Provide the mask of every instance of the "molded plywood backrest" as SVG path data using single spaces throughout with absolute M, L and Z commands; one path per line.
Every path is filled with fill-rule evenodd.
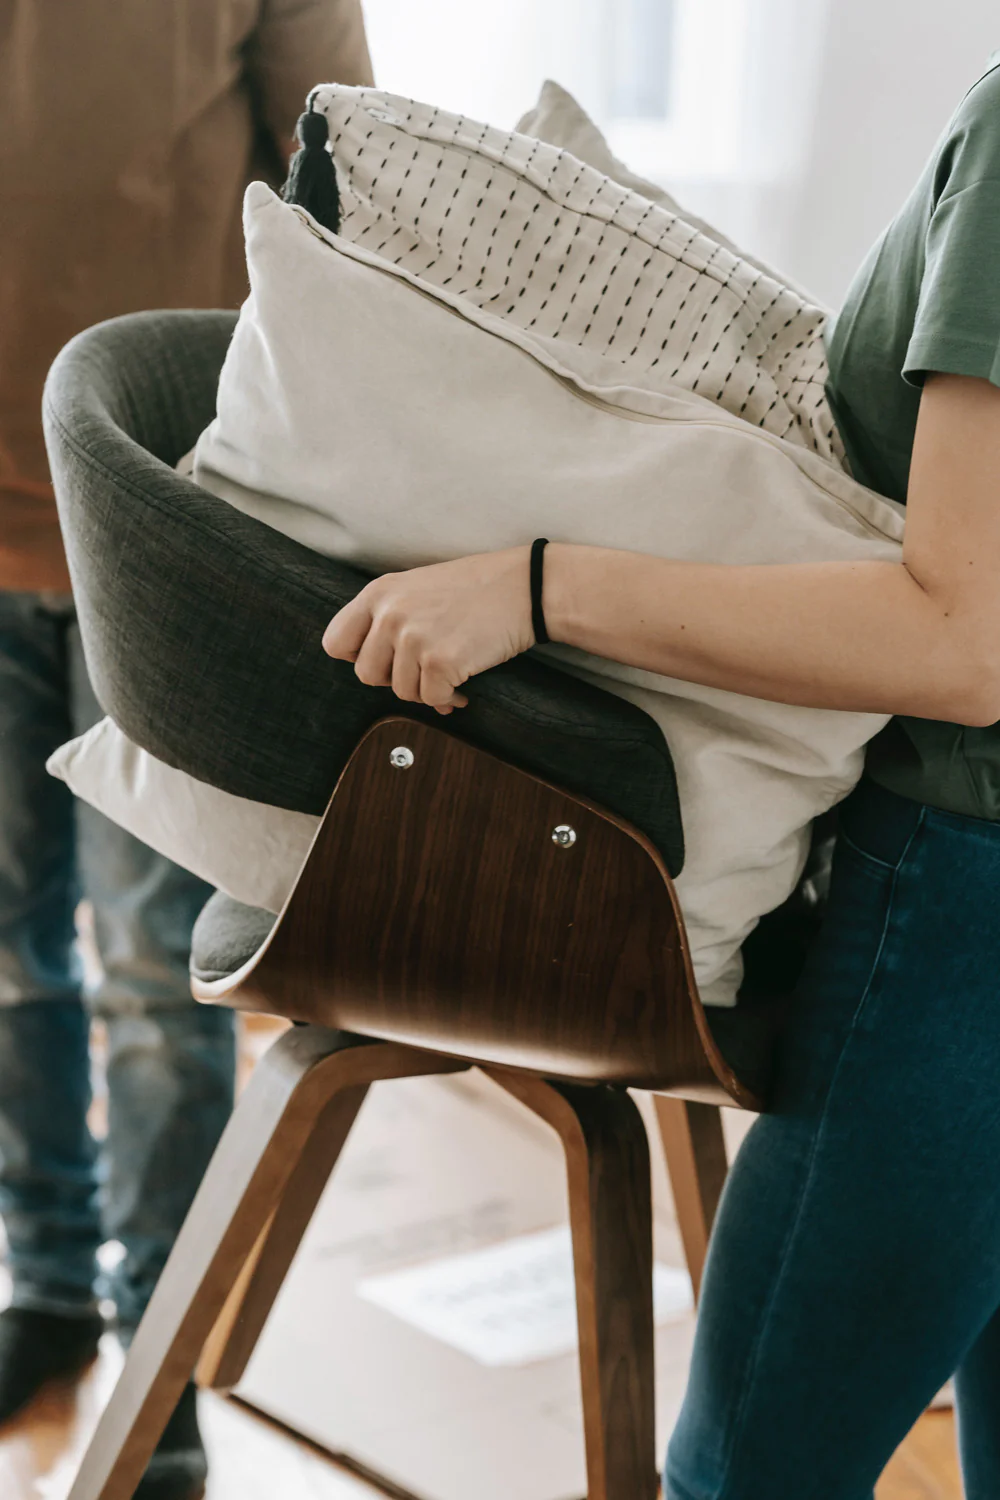
M 343 773 L 300 880 L 268 942 L 232 986 L 214 986 L 213 999 L 449 1053 L 478 1062 L 524 1069 L 550 1077 L 673 1090 L 690 1097 L 754 1104 L 713 1044 L 698 1002 L 673 887 L 659 856 L 644 837 L 603 812 L 437 729 L 398 718 L 378 723 L 361 742 Z

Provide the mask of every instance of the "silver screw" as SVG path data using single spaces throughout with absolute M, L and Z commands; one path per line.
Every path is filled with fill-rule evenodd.
M 576 831 L 569 825 L 564 824 L 555 826 L 551 836 L 553 842 L 563 848 L 569 848 L 575 844 L 577 837 Z
M 393 749 L 390 754 L 390 761 L 393 767 L 400 769 L 409 769 L 414 763 L 414 756 L 412 751 L 408 747 L 402 746 L 398 746 Z

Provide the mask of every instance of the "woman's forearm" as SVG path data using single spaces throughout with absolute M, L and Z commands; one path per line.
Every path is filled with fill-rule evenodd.
M 910 471 L 903 561 L 761 566 L 713 566 L 568 545 L 550 546 L 546 553 L 545 604 L 551 638 L 663 674 L 765 698 L 816 707 L 908 715 L 979 725 L 1000 720 L 1000 389 L 985 380 L 939 374 L 928 378 L 923 391 Z
M 936 375 L 925 382 L 911 464 L 903 561 L 744 566 L 683 562 L 620 551 L 551 542 L 545 553 L 543 604 L 551 640 L 655 673 L 788 704 L 911 716 L 988 726 L 1000 718 L 1000 389 L 982 378 Z M 323 641 L 329 654 L 353 662 L 362 682 L 392 687 L 399 697 L 450 712 L 467 701 L 460 688 L 472 677 L 530 647 L 533 642 L 527 547 L 511 547 L 374 579 L 328 626 Z
M 545 553 L 544 607 L 550 639 L 660 674 L 777 701 L 816 707 L 908 715 L 974 724 L 993 723 L 1000 715 L 996 670 L 987 666 L 1000 649 L 980 640 L 971 613 L 928 591 L 903 564 L 875 562 L 753 566 L 732 566 L 679 562 L 627 552 L 551 543 Z

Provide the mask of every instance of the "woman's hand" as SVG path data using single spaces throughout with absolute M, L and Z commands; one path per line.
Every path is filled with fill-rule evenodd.
M 523 547 L 478 555 L 383 576 L 373 581 L 332 619 L 322 638 L 327 655 L 354 663 L 357 676 L 364 684 L 389 687 L 404 701 L 427 704 L 445 715 L 468 701 L 458 690 L 470 677 L 519 654 L 533 645 L 529 578 L 530 548 Z

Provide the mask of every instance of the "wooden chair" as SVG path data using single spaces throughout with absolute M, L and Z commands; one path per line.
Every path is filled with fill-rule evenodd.
M 671 877 L 659 847 L 625 818 L 524 768 L 534 751 L 519 752 L 520 765 L 456 735 L 457 724 L 390 712 L 362 733 L 341 772 L 299 882 L 278 920 L 216 895 L 200 918 L 192 961 L 197 999 L 295 1020 L 261 1061 L 222 1139 L 130 1350 L 125 1369 L 80 1469 L 69 1500 L 128 1500 L 196 1362 L 204 1384 L 227 1390 L 238 1381 L 371 1082 L 478 1068 L 554 1129 L 565 1150 L 576 1279 L 589 1500 L 654 1500 L 657 1490 L 654 1420 L 651 1191 L 647 1132 L 628 1089 L 653 1090 L 695 1286 L 726 1169 L 718 1106 L 760 1109 L 759 1069 L 741 1066 L 746 1046 L 721 1046 L 698 999 Z M 246 796 L 247 765 L 236 754 L 209 767 L 186 765 L 137 707 L 148 675 L 164 671 L 153 642 L 145 659 L 140 616 L 123 640 L 111 607 L 149 609 L 149 570 L 163 565 L 149 525 L 130 525 L 127 554 L 115 506 L 145 504 L 160 485 L 168 500 L 155 514 L 171 526 L 181 506 L 223 528 L 237 526 L 224 507 L 160 473 L 207 420 L 204 402 L 155 443 L 142 429 L 135 387 L 162 358 L 164 379 L 176 379 L 178 338 L 198 325 L 181 313 L 159 324 L 132 318 L 112 337 L 98 329 L 60 358 L 46 399 L 49 442 L 88 658 L 104 706 L 147 747 Z M 290 571 L 328 565 L 241 517 L 253 531 L 242 582 L 265 547 Z M 305 627 L 294 619 L 284 642 L 279 610 L 268 634 L 278 664 Z M 191 715 L 218 711 L 199 681 L 183 682 Z M 226 633 L 225 574 L 212 583 Z M 557 672 L 548 695 L 583 691 Z M 220 324 L 212 335 L 215 370 L 224 348 Z M 487 699 L 507 677 L 476 684 Z M 325 622 L 330 600 L 318 600 L 314 618 Z M 610 699 L 612 714 L 635 711 Z M 471 704 L 462 727 L 478 722 Z
M 603 812 L 435 728 L 390 718 L 368 732 L 342 774 L 301 879 L 273 930 L 231 974 L 194 981 L 197 998 L 306 1022 L 280 1038 L 264 1058 L 233 1116 L 131 1348 L 127 1365 L 71 1493 L 71 1500 L 128 1500 L 196 1361 L 204 1383 L 228 1390 L 238 1381 L 371 1082 L 477 1066 L 555 1130 L 565 1149 L 576 1275 L 589 1500 L 654 1500 L 657 1488 L 654 1422 L 651 1195 L 647 1136 L 629 1088 L 666 1090 L 707 1112 L 690 1117 L 687 1192 L 702 1210 L 701 1236 L 711 1228 L 704 1178 L 718 1191 L 725 1160 L 697 1131 L 721 1101 L 760 1106 L 722 1058 L 698 1004 L 670 877 L 649 840 Z M 217 897 L 195 948 L 196 960 L 216 972 L 217 925 L 231 958 L 238 956 L 240 908 Z M 259 939 L 259 914 L 243 911 L 248 940 Z M 671 1163 L 678 1180 L 677 1129 L 670 1128 Z

